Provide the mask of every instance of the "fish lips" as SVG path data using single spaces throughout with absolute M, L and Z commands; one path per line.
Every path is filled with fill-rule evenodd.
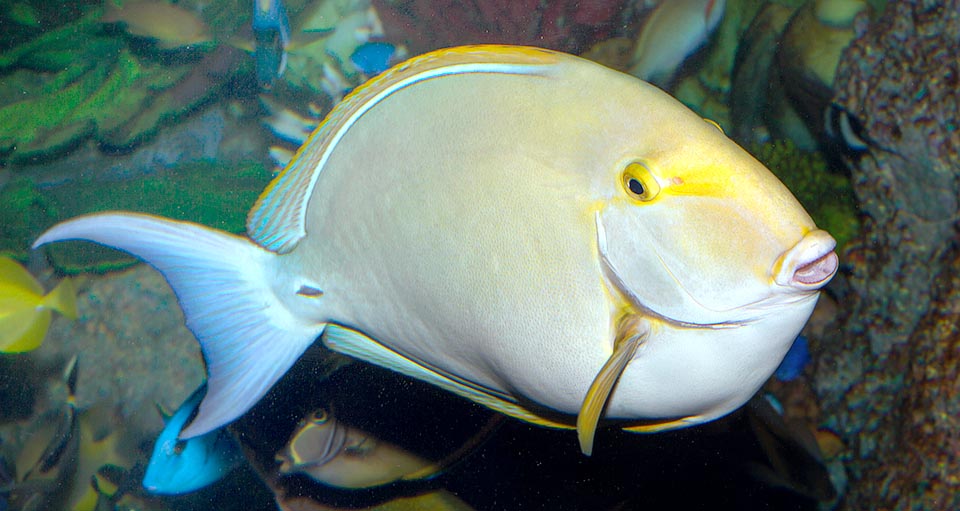
M 817 229 L 808 233 L 795 245 L 780 257 L 774 267 L 774 280 L 778 285 L 799 290 L 815 290 L 823 287 L 831 280 L 838 270 L 838 257 L 835 251 L 836 241 L 825 231 Z

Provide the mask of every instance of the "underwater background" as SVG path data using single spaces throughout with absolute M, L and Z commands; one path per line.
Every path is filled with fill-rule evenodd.
M 960 0 L 753 0 L 476 0 L 127 0 L 79 1 L 3 0 L 0 4 L 0 257 L 0 449 L 0 509 L 138 510 L 503 509 L 960 509 L 960 257 L 957 229 L 960 208 Z M 171 291 L 158 272 L 123 253 L 77 241 L 30 249 L 39 234 L 60 220 L 99 210 L 139 210 L 242 234 L 247 210 L 332 107 L 356 86 L 404 59 L 442 47 L 477 43 L 525 44 L 573 53 L 653 82 L 723 130 L 779 176 L 821 227 L 837 238 L 841 268 L 781 368 L 750 404 L 722 420 L 678 431 L 639 436 L 606 427 L 593 457 L 581 456 L 574 435 L 512 420 L 428 385 L 314 347 L 228 434 L 192 443 L 159 440 L 166 425 L 191 414 L 188 397 L 203 390 L 204 362 Z M 359 464 L 346 464 L 337 452 L 304 452 L 295 441 L 313 434 L 329 435 L 351 453 L 378 453 Z M 381 475 L 379 457 L 407 464 L 403 473 Z

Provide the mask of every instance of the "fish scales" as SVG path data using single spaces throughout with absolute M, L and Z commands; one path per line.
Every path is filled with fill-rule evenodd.
M 584 206 L 586 179 L 559 175 L 541 162 L 546 158 L 571 169 L 589 154 L 535 154 L 522 143 L 522 134 L 537 129 L 544 139 L 562 137 L 570 147 L 590 147 L 575 141 L 581 131 L 552 129 L 542 122 L 564 111 L 565 100 L 546 83 L 539 93 L 555 104 L 538 109 L 501 93 L 516 89 L 522 77 L 488 74 L 478 79 L 491 83 L 466 100 L 460 97 L 466 76 L 433 81 L 401 91 L 369 111 L 344 137 L 320 176 L 307 212 L 308 233 L 295 252 L 318 259 L 309 266 L 323 269 L 325 278 L 318 281 L 332 310 L 328 316 L 380 339 L 396 339 L 391 345 L 403 354 L 486 386 L 507 392 L 516 385 L 501 374 L 481 374 L 471 368 L 481 361 L 514 378 L 530 374 L 521 367 L 532 357 L 587 386 L 592 376 L 574 351 L 565 348 L 570 343 L 594 342 L 596 363 L 601 364 L 610 345 L 611 319 L 596 253 L 593 219 Z M 433 104 L 433 114 L 424 119 L 404 109 Z M 445 364 L 448 352 L 462 352 L 468 359 Z M 546 392 L 565 387 L 543 383 L 539 386 Z M 492 278 L 511 285 L 491 285 Z

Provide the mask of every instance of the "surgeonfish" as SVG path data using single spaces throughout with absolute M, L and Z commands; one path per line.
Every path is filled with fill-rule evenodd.
M 0 256 L 0 351 L 9 353 L 30 351 L 40 346 L 50 325 L 53 309 L 71 319 L 77 319 L 76 294 L 72 281 L 68 278 L 63 279 L 51 292 L 45 295 L 42 286 L 25 268 L 12 259 Z
M 343 424 L 322 408 L 313 412 L 302 420 L 286 445 L 275 457 L 280 463 L 280 474 L 288 474 L 302 472 L 321 483 L 342 488 L 366 488 L 388 484 L 400 480 L 418 479 L 432 476 L 440 471 L 441 466 L 374 437 L 358 429 Z
M 834 238 L 819 229 L 782 182 L 719 130 L 656 87 L 582 58 L 539 48 L 485 45 L 444 49 L 405 61 L 356 89 L 333 110 L 261 196 L 248 217 L 246 238 L 190 223 L 130 212 L 97 213 L 66 221 L 43 233 L 33 245 L 82 238 L 131 252 L 159 269 L 176 292 L 189 326 L 201 344 L 208 375 L 208 391 L 193 421 L 179 435 L 186 439 L 215 430 L 249 410 L 316 339 L 334 351 L 417 378 L 521 420 L 552 427 L 576 428 L 582 452 L 590 454 L 599 420 L 612 420 L 632 431 L 655 431 L 696 425 L 726 415 L 746 402 L 774 371 L 813 310 L 820 290 L 838 270 Z
M 223 427 L 186 440 L 177 439 L 180 432 L 200 403 L 206 391 L 204 383 L 181 405 L 173 415 L 165 418 L 165 426 L 156 440 L 143 480 L 142 485 L 149 493 L 170 495 L 194 492 L 219 480 L 240 464 L 244 458 L 240 445 L 230 432 Z
M 725 0 L 662 0 L 643 23 L 634 51 L 630 73 L 642 79 L 663 85 L 668 83 L 677 69 L 686 59 L 706 42 L 722 18 L 725 7 Z
M 326 485 L 352 489 L 373 487 L 400 481 L 426 480 L 432 478 L 470 454 L 496 431 L 502 423 L 503 416 L 495 413 L 480 430 L 455 449 L 438 460 L 428 460 L 391 443 L 382 440 L 358 428 L 342 423 L 324 408 L 318 408 L 302 419 L 286 445 L 274 458 L 280 463 L 279 473 L 284 474 L 303 473 Z

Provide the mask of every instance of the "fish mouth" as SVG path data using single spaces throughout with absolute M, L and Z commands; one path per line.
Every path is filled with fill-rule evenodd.
M 817 229 L 808 233 L 793 247 L 780 256 L 774 266 L 774 280 L 778 285 L 799 290 L 815 290 L 823 287 L 831 280 L 838 270 L 838 257 L 835 251 L 836 241 L 825 231 Z

